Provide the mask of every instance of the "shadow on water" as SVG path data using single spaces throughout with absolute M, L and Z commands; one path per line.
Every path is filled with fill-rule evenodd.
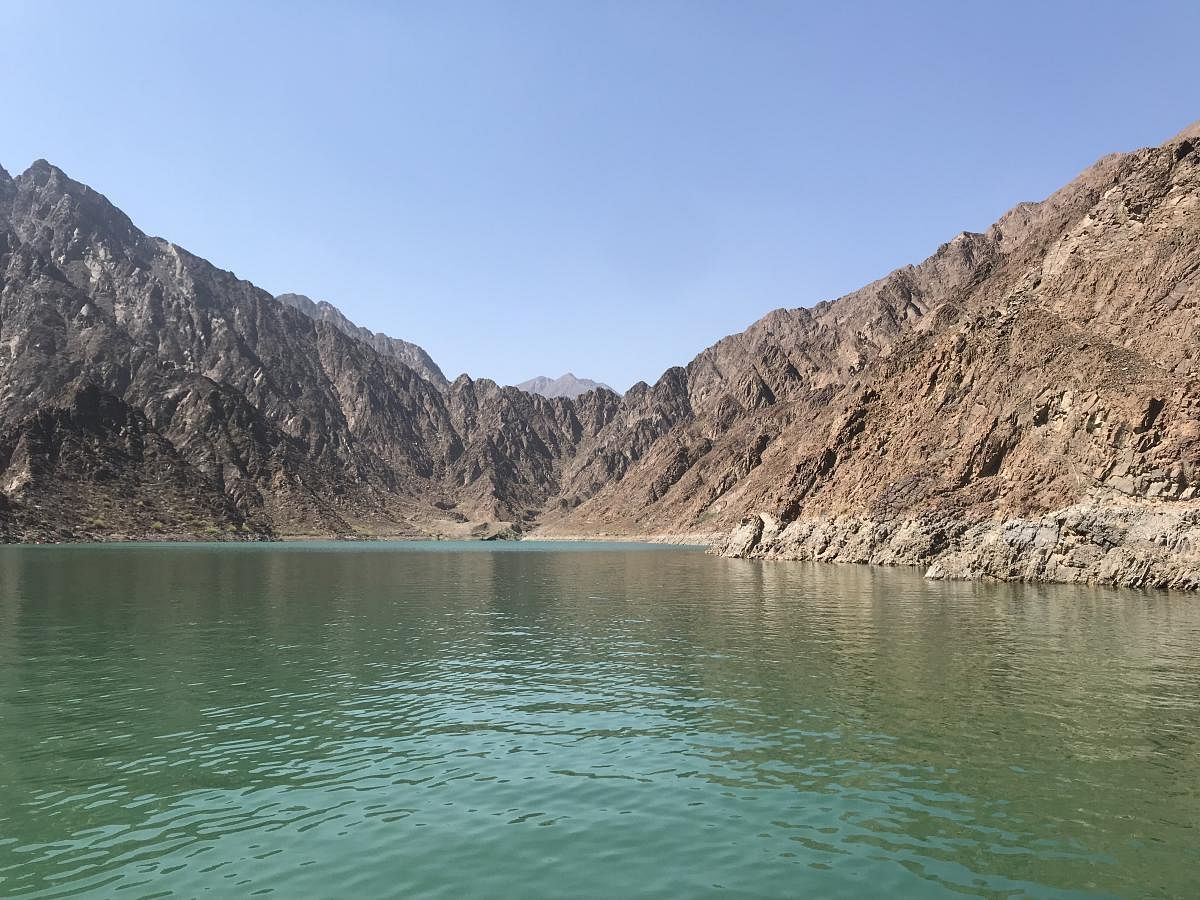
M 0 548 L 0 894 L 222 892 L 582 895 L 731 893 L 735 895 L 1078 895 L 1187 893 L 1195 883 L 1200 771 L 1200 606 L 1193 597 L 1064 587 L 929 583 L 912 571 L 718 559 L 682 549 L 614 546 L 281 545 L 191 546 Z

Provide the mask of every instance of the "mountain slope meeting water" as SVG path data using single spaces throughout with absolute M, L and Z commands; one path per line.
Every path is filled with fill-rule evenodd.
M 450 384 L 420 347 L 359 328 L 330 306 L 297 295 L 273 296 L 164 240 L 147 236 L 104 197 L 41 160 L 16 178 L 0 170 L 0 530 L 4 540 L 324 536 L 633 536 L 715 543 L 727 555 L 917 565 L 934 577 L 1089 582 L 1196 589 L 1200 580 L 1200 123 L 1158 147 L 1107 156 L 1042 203 L 1021 203 L 984 233 L 962 233 L 929 257 L 835 301 L 773 313 L 622 397 L 600 386 L 575 397 L 547 397 L 463 375 Z

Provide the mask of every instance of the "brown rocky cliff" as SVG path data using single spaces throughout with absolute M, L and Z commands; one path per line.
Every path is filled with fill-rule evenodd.
M 547 529 L 712 534 L 750 517 L 724 545 L 735 554 L 923 565 L 935 574 L 1197 586 L 1196 494 L 1200 491 L 1200 394 L 1196 356 L 1200 278 L 1200 183 L 1196 148 L 1186 135 L 1161 147 L 1106 158 L 1043 203 L 1019 205 L 984 235 L 961 235 L 920 266 L 901 270 L 854 294 L 810 311 L 779 311 L 699 356 L 687 369 L 689 404 L 703 411 L 671 427 L 628 472 Z M 1075 523 L 1050 542 L 1043 517 Z M 1022 544 L 1033 533 L 1043 545 Z

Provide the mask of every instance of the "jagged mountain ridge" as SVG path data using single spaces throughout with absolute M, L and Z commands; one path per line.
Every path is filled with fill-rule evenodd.
M 329 322 L 348 335 L 363 341 L 381 354 L 397 359 L 443 390 L 449 386 L 449 382 L 441 370 L 427 352 L 418 345 L 380 333 L 374 332 L 351 321 L 335 306 L 327 301 L 315 301 L 304 295 L 292 293 L 277 294 L 275 299 L 286 305 L 299 310 L 313 319 Z
M 104 464 L 152 494 L 168 475 L 182 496 L 205 484 L 206 510 L 233 504 L 239 533 L 452 533 L 460 518 L 536 525 L 535 535 L 653 534 L 673 539 L 719 539 L 728 553 L 929 566 L 931 574 L 1200 587 L 1196 359 L 1198 230 L 1195 125 L 1161 147 L 1106 157 L 1057 194 L 1040 203 L 1019 204 L 984 234 L 961 234 L 919 266 L 907 266 L 845 297 L 809 309 L 778 310 L 622 397 L 603 390 L 552 401 L 485 381 L 458 380 L 443 391 L 394 358 L 337 327 L 310 322 L 311 336 L 267 304 L 269 297 L 116 220 L 81 251 L 67 233 L 88 204 L 47 197 L 30 207 L 29 171 L 15 180 L 0 178 L 0 527 L 9 538 L 103 536 L 115 530 L 54 523 L 35 498 L 104 483 Z M 86 335 L 82 320 L 108 312 L 129 340 L 117 353 Z M 154 306 L 123 305 L 152 279 L 177 313 L 156 319 Z M 32 404 L 18 404 L 12 375 L 45 370 Z M 220 407 L 220 418 L 177 419 L 181 393 L 185 409 Z M 307 372 L 274 355 L 318 351 Z
M 458 534 L 472 523 L 521 522 L 547 501 L 560 460 L 605 422 L 619 398 L 603 392 L 580 408 L 464 377 L 442 390 L 408 366 L 329 322 L 314 320 L 173 244 L 143 234 L 107 199 L 41 160 L 17 177 L 0 176 L 0 484 L 0 533 L 10 539 L 66 539 L 158 534 L 167 536 L 329 534 Z
M 576 377 L 573 373 L 567 372 L 557 378 L 550 378 L 546 376 L 538 376 L 520 383 L 516 387 L 521 390 L 530 393 L 534 393 L 550 398 L 563 397 L 573 399 L 587 392 L 601 388 L 610 391 L 614 390 L 606 384 L 585 378 L 581 379 Z

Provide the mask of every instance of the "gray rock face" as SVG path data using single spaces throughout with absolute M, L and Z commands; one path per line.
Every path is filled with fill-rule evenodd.
M 1103 493 L 1035 520 L 1015 520 L 974 526 L 960 541 L 961 548 L 940 555 L 927 570 L 927 578 L 988 579 L 1112 584 L 1134 586 L 1200 590 L 1200 503 L 1190 502 L 1167 504 L 1113 498 Z
M 609 391 L 613 390 L 608 385 L 588 379 L 579 379 L 569 372 L 555 379 L 544 376 L 539 376 L 516 385 L 520 390 L 551 398 L 563 397 L 572 399 L 590 391 L 602 388 Z
M 344 316 L 339 309 L 326 301 L 314 301 L 303 295 L 291 293 L 276 295 L 276 300 L 300 311 L 314 320 L 329 322 L 346 334 L 364 342 L 381 354 L 400 361 L 441 389 L 446 389 L 450 383 L 430 356 L 418 345 L 382 334 L 357 325 Z
M 1200 589 L 1200 502 L 1162 504 L 1127 498 L 1116 500 L 1102 491 L 1075 504 L 1037 517 L 973 523 L 952 516 L 932 514 L 913 519 L 870 521 L 847 515 L 785 522 L 768 515 L 750 515 L 713 549 L 725 555 L 766 559 L 802 559 L 829 562 L 916 566 L 932 579 L 990 579 L 1011 581 L 1108 584 L 1144 588 Z
M 168 242 L 145 235 L 102 196 L 41 160 L 15 179 L 2 180 L 0 235 L 0 532 L 7 539 L 42 540 L 145 536 L 175 537 L 457 533 L 480 521 L 524 523 L 554 494 L 561 467 L 611 416 L 619 398 L 599 391 L 581 408 L 466 377 L 440 388 L 398 358 L 395 345 L 361 339 L 340 323 L 314 319 Z
M 9 173 L 0 165 L 0 217 L 6 218 L 11 208 L 11 204 L 16 192 L 16 187 Z

